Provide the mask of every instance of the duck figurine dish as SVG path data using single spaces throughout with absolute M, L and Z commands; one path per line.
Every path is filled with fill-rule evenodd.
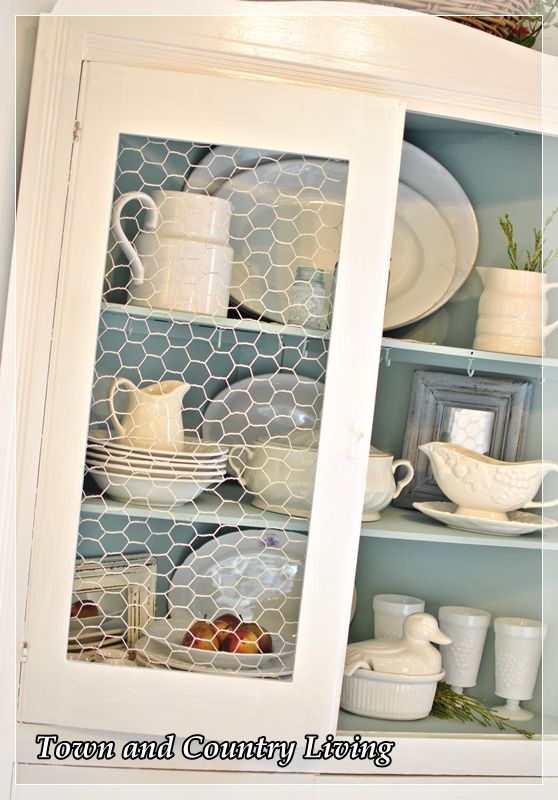
M 457 506 L 455 514 L 468 517 L 479 517 L 507 522 L 509 513 L 523 508 L 540 507 L 558 506 L 558 498 L 544 502 L 532 500 L 540 488 L 543 479 L 550 471 L 558 471 L 558 464 L 547 461 L 510 462 L 500 461 L 463 447 L 441 442 L 431 442 L 418 447 L 429 458 L 436 481 L 444 494 Z
M 344 671 L 346 678 L 354 674 L 357 669 L 371 670 L 385 674 L 414 676 L 439 674 L 442 670 L 441 654 L 431 643 L 450 645 L 452 640 L 439 629 L 437 620 L 431 615 L 423 612 L 419 612 L 406 617 L 403 628 L 403 638 L 399 640 L 389 640 L 373 639 L 348 645 Z

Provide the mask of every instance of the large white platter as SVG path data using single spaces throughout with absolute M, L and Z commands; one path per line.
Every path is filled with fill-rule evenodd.
M 168 594 L 169 613 L 173 620 L 192 617 L 213 619 L 222 613 L 232 612 L 246 621 L 255 621 L 271 633 L 278 634 L 287 642 L 296 636 L 302 587 L 307 541 L 307 536 L 295 532 L 271 529 L 248 529 L 223 535 L 203 545 L 186 559 L 175 571 Z
M 284 657 L 275 659 L 263 665 L 257 669 L 247 670 L 238 670 L 223 669 L 214 665 L 202 664 L 195 664 L 174 651 L 170 645 L 146 635 L 138 640 L 135 646 L 136 654 L 136 663 L 141 666 L 156 667 L 198 672 L 209 674 L 219 674 L 233 677 L 240 676 L 244 677 L 273 678 L 286 677 L 292 674 L 294 666 L 294 653 Z
M 283 183 L 273 191 L 258 189 L 258 202 L 266 204 L 276 196 L 280 201 L 280 217 L 292 217 L 296 210 L 291 198 L 298 195 L 298 223 L 308 223 L 295 238 L 298 251 L 311 253 L 298 263 L 318 266 L 331 270 L 335 265 L 339 246 L 331 242 L 335 224 L 340 237 L 347 169 L 346 164 L 318 159 L 297 159 L 280 152 L 222 146 L 214 148 L 191 172 L 187 180 L 187 188 L 231 198 L 240 213 L 233 216 L 233 237 L 233 247 L 244 260 L 246 247 L 241 248 L 241 240 L 250 230 L 254 204 L 249 192 L 264 178 L 272 181 L 289 168 L 286 163 L 303 165 L 304 169 L 298 174 L 306 180 L 302 189 L 292 180 Z M 413 190 L 434 205 L 450 231 L 455 247 L 455 267 L 449 283 L 431 306 L 419 310 L 419 303 L 405 315 L 392 313 L 390 295 L 386 307 L 385 330 L 420 320 L 441 307 L 461 286 L 471 271 L 478 249 L 478 227 L 473 208 L 461 186 L 442 165 L 419 148 L 404 141 L 401 162 L 400 183 Z M 283 322 L 285 305 L 281 287 L 277 297 L 267 285 L 281 270 L 265 271 L 271 261 L 280 266 L 292 262 L 293 248 L 287 248 L 280 242 L 293 241 L 293 231 L 284 219 L 273 224 L 273 233 L 279 231 L 278 241 L 272 241 L 265 231 L 267 215 L 272 223 L 274 211 L 257 206 L 258 229 L 252 233 L 252 244 L 264 245 L 263 252 L 251 255 L 249 263 L 236 264 L 233 282 L 238 287 L 237 278 L 250 270 L 254 283 L 231 290 L 233 298 L 255 313 Z M 324 195 L 327 199 L 327 212 L 324 229 L 317 229 L 316 221 L 320 204 L 324 206 Z M 397 251 L 403 216 L 397 213 L 394 236 L 394 255 Z M 390 286 L 397 284 L 396 264 L 405 265 L 399 257 L 393 260 Z
M 310 429 L 317 427 L 320 418 L 324 387 L 320 382 L 291 373 L 277 372 L 264 374 L 244 379 L 224 389 L 209 402 L 204 411 L 204 422 L 202 428 L 202 436 L 205 441 L 229 445 L 255 443 L 257 439 L 288 435 L 298 429 Z

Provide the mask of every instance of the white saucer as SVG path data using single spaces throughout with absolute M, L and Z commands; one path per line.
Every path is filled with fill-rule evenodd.
M 503 521 L 465 515 L 456 514 L 456 504 L 449 502 L 415 502 L 412 507 L 454 529 L 500 536 L 516 536 L 540 530 L 543 526 L 548 529 L 558 527 L 558 521 L 527 512 L 518 511 L 508 514 L 508 521 Z

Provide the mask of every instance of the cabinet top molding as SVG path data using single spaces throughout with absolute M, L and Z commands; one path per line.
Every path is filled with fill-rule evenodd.
M 189 16 L 136 16 L 150 4 L 133 5 L 133 16 L 48 16 L 41 19 L 43 29 L 62 24 L 67 25 L 66 55 L 61 54 L 63 62 L 79 53 L 83 59 L 181 71 L 211 72 L 356 90 L 406 99 L 410 110 L 537 131 L 541 129 L 543 64 L 558 60 L 472 29 L 438 17 L 357 3 L 256 3 L 232 2 L 211 4 L 211 14 L 198 12 L 199 3 L 187 4 Z M 558 100 L 547 91 L 544 99 L 548 132 L 558 131 Z M 55 11 L 69 12 L 71 4 L 66 0 L 57 4 Z M 104 0 L 97 0 L 91 10 L 102 13 Z M 132 12 L 132 5 L 124 1 L 118 10 Z

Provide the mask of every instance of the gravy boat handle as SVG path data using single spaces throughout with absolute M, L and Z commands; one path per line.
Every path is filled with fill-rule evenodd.
M 530 501 L 525 504 L 523 508 L 546 508 L 553 507 L 558 505 L 558 497 L 552 500 L 544 501 Z M 546 462 L 542 465 L 547 467 L 543 480 L 549 472 L 558 472 L 558 464 Z

